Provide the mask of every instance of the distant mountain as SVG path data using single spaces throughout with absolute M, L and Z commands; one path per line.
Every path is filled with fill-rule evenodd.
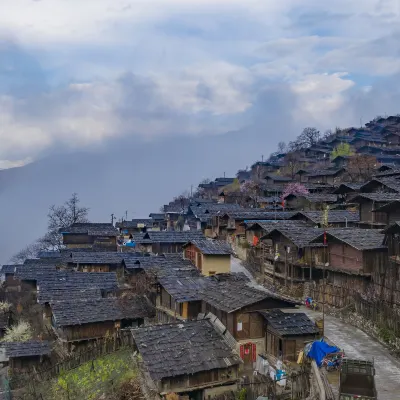
M 193 184 L 194 189 L 202 179 L 226 175 L 234 175 L 239 168 L 249 165 L 257 158 L 258 154 L 268 154 L 275 145 L 275 139 L 268 145 L 269 138 L 252 138 L 241 131 L 224 135 L 212 136 L 167 138 L 150 143 L 138 143 L 133 140 L 119 141 L 108 143 L 107 148 L 94 152 L 81 152 L 51 156 L 23 167 L 0 171 L 0 264 L 8 261 L 11 256 L 45 232 L 47 211 L 51 204 L 61 204 L 74 192 L 78 192 L 83 205 L 90 207 L 90 219 L 97 221 L 109 221 L 112 212 L 117 218 L 122 217 L 127 209 L 129 218 L 145 217 L 151 212 L 157 212 L 162 204 L 168 203 L 171 199 Z

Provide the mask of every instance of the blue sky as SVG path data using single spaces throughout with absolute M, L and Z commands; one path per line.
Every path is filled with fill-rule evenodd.
M 0 0 L 0 168 L 23 164 L 47 154 L 57 147 L 70 150 L 92 148 L 127 136 L 148 141 L 171 135 L 202 135 L 219 134 L 248 127 L 265 130 L 271 150 L 280 139 L 291 140 L 307 125 L 324 129 L 359 124 L 360 118 L 365 122 L 378 114 L 400 113 L 400 2 L 396 0 L 336 0 L 331 2 L 314 0 L 249 0 L 245 2 L 234 0 L 68 0 Z M 289 119 L 293 131 L 279 130 L 279 118 Z

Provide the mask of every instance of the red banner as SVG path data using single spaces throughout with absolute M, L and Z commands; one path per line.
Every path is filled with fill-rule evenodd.
M 244 345 L 241 345 L 240 348 L 240 355 L 241 359 L 244 359 Z
M 252 361 L 255 362 L 256 362 L 257 356 L 257 347 L 255 343 L 253 343 L 252 346 Z

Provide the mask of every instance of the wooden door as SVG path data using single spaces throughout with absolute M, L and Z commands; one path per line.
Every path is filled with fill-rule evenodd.
M 296 341 L 294 340 L 287 340 L 285 341 L 284 358 L 291 361 L 295 361 L 296 359 Z

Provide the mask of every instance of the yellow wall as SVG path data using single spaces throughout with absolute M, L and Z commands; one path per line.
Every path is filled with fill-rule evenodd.
M 222 255 L 217 256 L 213 255 L 202 255 L 202 274 L 206 276 L 210 275 L 210 272 L 214 272 L 218 274 L 221 273 L 230 273 L 230 255 L 226 255 L 222 256 Z

